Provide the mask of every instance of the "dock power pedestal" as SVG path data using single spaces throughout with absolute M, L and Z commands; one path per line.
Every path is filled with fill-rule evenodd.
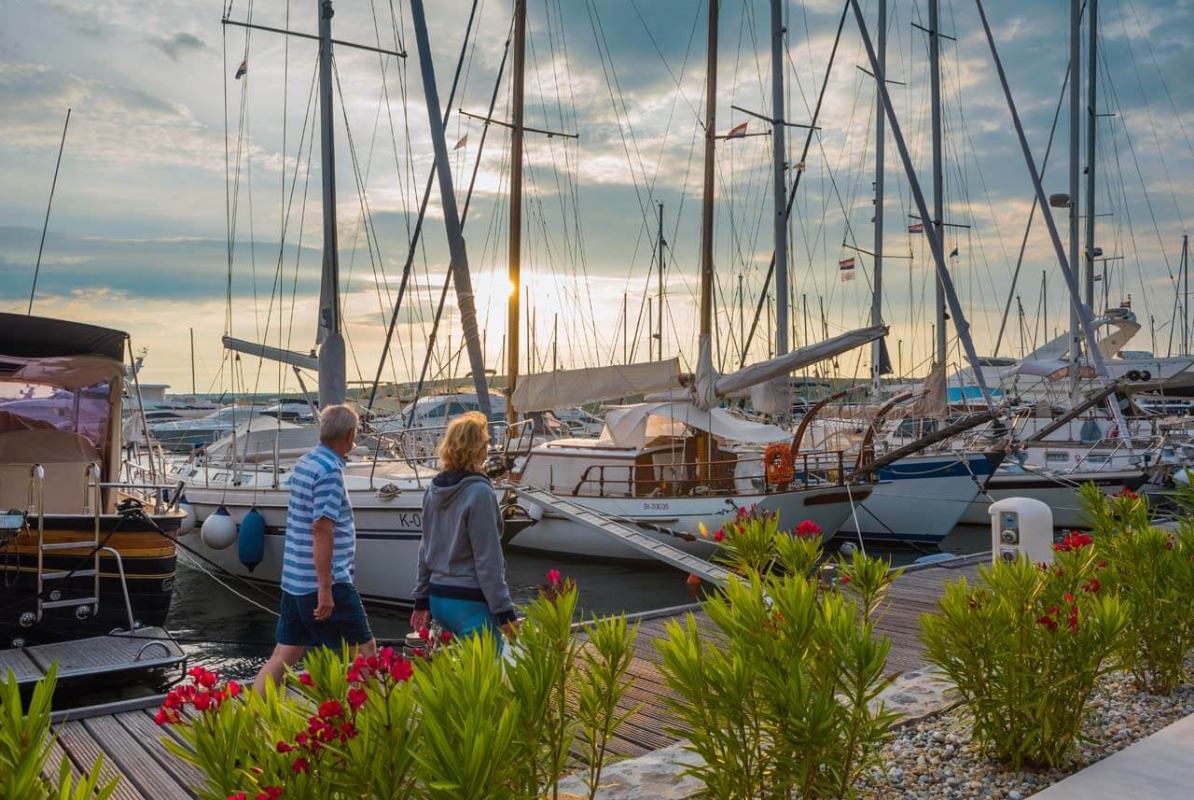
M 1053 563 L 1053 518 L 1051 508 L 1043 502 L 1032 498 L 1014 497 L 993 502 L 989 508 L 991 519 L 992 541 L 991 545 L 993 560 L 1001 559 L 1011 561 L 1026 555 L 1033 563 Z

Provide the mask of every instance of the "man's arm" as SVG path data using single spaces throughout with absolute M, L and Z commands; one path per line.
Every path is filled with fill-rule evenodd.
M 330 617 L 334 607 L 332 591 L 332 559 L 334 548 L 334 529 L 332 521 L 326 517 L 320 517 L 313 524 L 313 552 L 318 588 L 317 604 L 314 614 L 315 620 L 322 621 Z

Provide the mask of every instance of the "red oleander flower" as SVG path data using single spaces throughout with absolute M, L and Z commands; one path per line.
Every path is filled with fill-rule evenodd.
M 301 746 L 305 746 L 308 742 L 309 737 L 306 732 L 299 732 L 295 737 L 296 743 Z
M 1074 597 L 1072 593 L 1067 592 L 1063 596 L 1063 600 L 1068 604 L 1074 604 Z
M 160 726 L 165 726 L 170 724 L 174 721 L 172 717 L 165 708 L 160 708 L 154 718 L 155 723 Z
M 309 769 L 309 763 L 306 758 L 299 757 L 291 765 L 291 770 L 296 774 L 306 773 Z
M 313 680 L 310 674 L 306 672 L 299 674 L 299 681 L 301 685 L 306 686 L 313 686 Z
M 353 665 L 347 670 L 346 679 L 351 683 L 357 683 L 363 681 L 363 676 L 360 670 L 357 666 Z
M 358 735 L 357 728 L 353 722 L 349 721 L 341 725 L 340 729 L 340 733 L 342 741 L 346 741 Z
M 256 796 L 256 800 L 277 800 L 283 795 L 283 787 L 277 786 L 268 786 Z
M 207 671 L 197 679 L 197 683 L 204 688 L 209 689 L 213 688 L 216 684 L 218 680 L 218 673 Z
M 341 717 L 344 715 L 344 708 L 342 703 L 337 700 L 327 700 L 320 705 L 318 709 L 318 716 L 324 720 Z
M 411 678 L 413 674 L 413 665 L 411 661 L 401 657 L 396 657 L 391 665 L 390 673 L 394 680 L 402 682 Z M 422 654 L 418 652 L 420 648 L 416 648 L 415 654 L 420 657 Z
M 419 647 L 415 647 L 412 652 L 415 657 L 422 658 L 426 658 L 426 652 L 425 648 Z M 404 678 L 399 678 L 395 673 L 394 677 L 398 680 L 404 680 Z
M 796 530 L 797 535 L 801 537 L 813 537 L 822 535 L 823 529 L 818 524 L 811 520 L 807 519 L 802 521 L 797 525 Z
M 192 678 L 197 680 L 205 674 L 206 670 L 201 666 L 195 666 L 187 671 L 187 675 Z
M 714 534 L 713 538 L 715 542 L 721 542 L 725 539 L 725 535 L 724 530 L 719 528 Z
M 1090 577 L 1084 584 L 1082 588 L 1085 591 L 1092 594 L 1097 594 L 1101 588 L 1101 583 L 1096 577 Z
M 839 581 L 840 584 L 845 585 L 849 584 L 851 581 L 850 576 L 846 574 L 843 574 Z
M 547 572 L 546 577 L 548 583 L 554 586 L 560 583 L 562 578 L 561 572 L 556 569 L 552 569 Z
M 276 745 L 276 751 L 282 754 L 290 752 L 294 750 L 294 746 L 285 741 L 279 741 Z
M 441 643 L 446 645 L 451 642 L 454 637 L 450 631 L 446 630 L 442 630 L 439 637 Z
M 1090 534 L 1077 531 L 1071 531 L 1066 534 L 1061 542 L 1054 544 L 1053 548 L 1055 552 L 1067 552 L 1076 551 L 1093 543 L 1093 539 Z
M 428 641 L 430 637 L 430 631 L 429 627 L 425 626 L 418 631 L 418 637 L 423 641 Z
M 1130 500 L 1137 500 L 1140 496 L 1128 487 L 1123 487 L 1121 491 L 1118 493 L 1118 497 Z
M 228 695 L 234 697 L 238 696 L 241 691 L 241 685 L 236 681 L 230 681 L 227 685 L 226 690 Z
M 1056 631 L 1058 627 L 1057 623 L 1050 615 L 1045 615 L 1038 618 L 1037 622 L 1052 632 Z
M 367 700 L 367 693 L 365 689 L 361 688 L 351 688 L 347 694 L 347 699 L 350 707 L 354 712 L 361 707 Z
M 201 693 L 196 696 L 192 702 L 196 710 L 203 712 L 208 710 L 208 709 L 212 704 L 212 695 L 209 693 Z
M 1068 626 L 1071 633 L 1076 633 L 1079 626 L 1079 611 L 1077 605 L 1071 606 L 1067 621 Z
M 246 792 L 242 791 L 234 794 L 228 795 L 227 800 L 248 800 Z

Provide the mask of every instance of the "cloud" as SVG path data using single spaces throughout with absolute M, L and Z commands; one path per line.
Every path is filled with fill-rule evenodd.
M 215 52 L 212 48 L 197 36 L 184 32 L 177 32 L 173 36 L 163 37 L 156 37 L 151 39 L 154 45 L 172 59 L 176 61 L 182 56 L 197 52 Z

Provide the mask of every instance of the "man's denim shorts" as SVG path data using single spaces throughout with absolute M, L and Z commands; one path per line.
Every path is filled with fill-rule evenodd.
M 293 595 L 282 591 L 280 606 L 280 615 L 276 628 L 276 640 L 278 644 L 312 647 L 323 646 L 339 650 L 344 642 L 351 646 L 362 645 L 374 639 L 358 593 L 352 585 L 337 583 L 332 588 L 334 607 L 330 619 L 315 621 L 314 615 L 319 593 Z

